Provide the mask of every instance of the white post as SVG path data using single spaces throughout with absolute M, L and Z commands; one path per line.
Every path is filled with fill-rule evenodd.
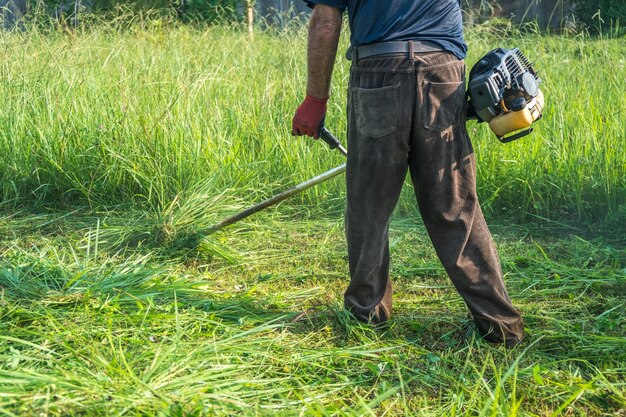
M 254 33 L 254 0 L 246 0 L 247 22 L 249 36 L 252 37 Z

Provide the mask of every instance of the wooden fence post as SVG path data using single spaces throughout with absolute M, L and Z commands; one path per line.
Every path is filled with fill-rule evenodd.
M 256 0 L 245 0 L 246 6 L 247 18 L 247 22 L 248 32 L 251 38 L 254 34 L 254 1 Z

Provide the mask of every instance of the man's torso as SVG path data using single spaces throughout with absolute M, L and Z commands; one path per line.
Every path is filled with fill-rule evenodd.
M 463 36 L 462 16 L 459 0 L 305 0 L 310 5 L 319 3 L 347 10 L 350 23 L 352 46 L 359 46 L 388 41 L 421 40 L 432 42 L 461 59 L 465 57 L 467 49 Z

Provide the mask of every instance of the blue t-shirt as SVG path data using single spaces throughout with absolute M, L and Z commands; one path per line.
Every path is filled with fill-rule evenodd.
M 402 40 L 427 40 L 436 44 L 461 59 L 465 58 L 467 50 L 463 35 L 463 30 L 460 0 L 304 0 L 311 8 L 316 4 L 322 4 L 338 8 L 343 11 L 347 9 L 349 18 L 351 34 L 351 42 L 352 46 L 358 46 L 387 41 Z

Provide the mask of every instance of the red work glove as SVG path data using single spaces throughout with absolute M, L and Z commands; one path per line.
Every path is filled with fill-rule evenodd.
M 313 136 L 316 140 L 319 135 L 319 128 L 326 114 L 328 98 L 324 99 L 319 99 L 307 93 L 306 98 L 298 108 L 293 118 L 292 125 L 292 134 L 297 136 L 304 135 Z

